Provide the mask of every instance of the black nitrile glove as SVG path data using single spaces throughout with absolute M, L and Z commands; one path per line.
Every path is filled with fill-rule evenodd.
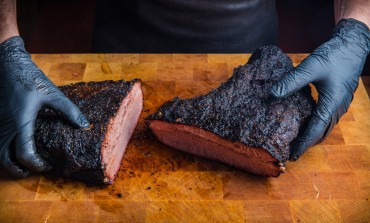
M 333 30 L 332 37 L 329 41 L 323 44 L 310 55 L 295 69 L 276 83 L 271 90 L 271 94 L 276 97 L 285 97 L 295 92 L 310 83 L 313 83 L 319 94 L 317 106 L 311 118 L 306 127 L 293 143 L 290 160 L 296 161 L 310 147 L 323 141 L 337 123 L 341 117 L 347 110 L 353 98 L 353 95 L 358 85 L 359 78 L 363 68 L 365 61 L 370 49 L 370 32 L 368 27 L 363 23 L 353 19 L 341 19 Z
M 38 112 L 43 106 L 48 106 L 55 109 L 66 117 L 70 122 L 78 127 L 88 127 L 89 123 L 77 107 L 68 99 L 63 94 L 44 74 L 32 61 L 30 55 L 25 51 L 23 40 L 17 36 L 9 39 L 0 45 L 0 167 L 6 171 L 11 175 L 17 177 L 26 177 L 30 172 L 40 172 L 50 170 L 50 165 L 36 153 L 35 143 L 33 138 L 35 122 Z

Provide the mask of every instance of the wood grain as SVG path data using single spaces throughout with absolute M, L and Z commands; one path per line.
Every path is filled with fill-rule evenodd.
M 144 100 L 144 111 L 133 137 L 128 147 L 118 176 L 114 184 L 106 187 L 88 187 L 81 183 L 63 179 L 51 179 L 42 175 L 35 175 L 26 179 L 16 180 L 10 179 L 0 171 L 0 222 L 370 222 L 370 101 L 361 81 L 348 112 L 344 116 L 328 138 L 322 143 L 310 149 L 298 162 L 287 162 L 287 172 L 278 178 L 264 178 L 251 175 L 230 167 L 166 147 L 155 139 L 145 137 L 145 126 L 142 119 L 164 102 L 176 96 L 186 98 L 206 93 L 217 86 L 231 75 L 235 67 L 246 63 L 250 54 L 73 54 L 38 54 L 32 56 L 36 63 L 58 86 L 81 81 L 93 81 L 141 78 L 143 82 Z M 295 65 L 299 64 L 307 55 L 304 54 L 290 54 Z

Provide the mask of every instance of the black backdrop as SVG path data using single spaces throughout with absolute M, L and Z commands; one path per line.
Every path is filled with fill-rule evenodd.
M 95 9 L 96 4 L 94 0 L 38 0 L 31 1 L 27 0 L 18 0 L 18 21 L 21 34 L 25 41 L 27 49 L 30 53 L 92 53 L 91 47 Z M 309 53 L 322 43 L 329 38 L 331 30 L 334 25 L 333 0 L 276 0 L 276 6 L 279 19 L 278 44 L 283 51 L 289 53 Z M 369 58 L 367 64 L 364 70 L 363 74 L 370 75 Z

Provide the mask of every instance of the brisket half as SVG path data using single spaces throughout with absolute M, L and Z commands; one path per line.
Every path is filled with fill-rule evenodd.
M 76 104 L 87 118 L 91 125 L 89 129 L 78 129 L 71 126 L 53 110 L 45 108 L 40 112 L 36 123 L 35 139 L 38 153 L 51 164 L 53 168 L 51 173 L 58 176 L 64 176 L 83 181 L 90 184 L 108 184 L 112 183 L 119 169 L 125 150 L 135 128 L 141 113 L 143 105 L 143 96 L 141 88 L 141 84 L 139 80 L 134 80 L 129 82 L 121 81 L 108 81 L 83 83 L 83 82 L 60 87 L 61 91 Z
M 290 144 L 296 137 L 300 128 L 309 117 L 315 105 L 309 86 L 285 99 L 274 99 L 269 96 L 269 91 L 273 83 L 293 68 L 291 59 L 275 46 L 260 47 L 253 53 L 247 64 L 236 68 L 233 75 L 229 80 L 207 94 L 184 100 L 176 98 L 163 104 L 156 112 L 146 118 L 148 125 L 160 141 L 171 147 L 210 159 L 222 162 L 252 173 L 265 176 L 278 176 L 285 171 L 285 163 L 289 156 Z

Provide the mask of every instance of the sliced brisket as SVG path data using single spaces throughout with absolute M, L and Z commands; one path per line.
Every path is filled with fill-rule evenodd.
M 247 63 L 234 69 L 234 74 L 229 80 L 207 94 L 184 100 L 177 98 L 165 103 L 153 114 L 146 118 L 148 124 L 158 139 L 168 146 L 213 160 L 217 160 L 255 174 L 266 176 L 277 176 L 285 170 L 285 163 L 289 156 L 290 144 L 297 135 L 300 128 L 309 117 L 315 104 L 311 95 L 311 89 L 307 87 L 285 99 L 274 99 L 270 97 L 268 92 L 272 84 L 293 68 L 291 59 L 275 46 L 268 46 L 256 50 Z
M 72 127 L 51 109 L 45 108 L 40 112 L 36 124 L 35 139 L 38 153 L 44 158 L 53 166 L 52 173 L 59 176 L 63 176 L 81 180 L 90 184 L 108 184 L 112 183 L 119 169 L 125 150 L 138 121 L 143 107 L 143 96 L 141 88 L 141 84 L 139 80 L 134 80 L 129 82 L 121 81 L 110 81 L 82 83 L 73 84 L 60 87 L 61 91 L 76 104 L 87 118 L 91 124 L 90 129 L 83 130 Z

